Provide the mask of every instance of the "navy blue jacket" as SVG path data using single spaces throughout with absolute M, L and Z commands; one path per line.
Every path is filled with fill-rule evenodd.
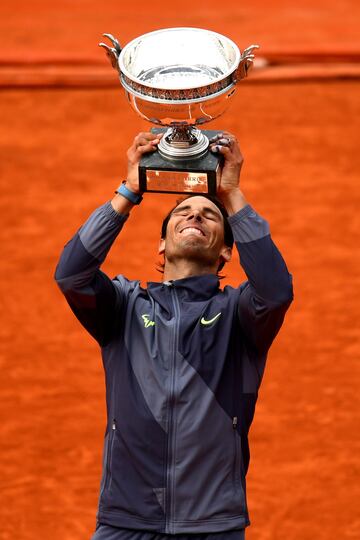
M 237 288 L 227 286 L 221 291 L 217 275 L 196 276 L 167 283 L 149 283 L 146 289 L 120 275 L 111 281 L 99 268 L 126 220 L 107 203 L 95 211 L 63 250 L 56 272 L 56 279 L 75 315 L 101 346 L 106 379 L 107 425 L 104 444 L 103 471 L 100 489 L 98 520 L 113 526 L 175 534 L 216 532 L 246 527 L 249 523 L 245 479 L 249 461 L 248 435 L 268 350 L 283 321 L 285 313 L 292 299 L 291 277 L 281 256 L 271 239 L 267 223 L 249 205 L 229 218 L 242 265 L 248 280 Z

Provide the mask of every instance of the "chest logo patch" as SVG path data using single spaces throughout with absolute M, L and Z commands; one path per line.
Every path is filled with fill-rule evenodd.
M 141 316 L 144 322 L 144 327 L 146 328 L 150 327 L 155 326 L 155 322 L 149 319 L 149 315 L 148 314 L 144 314 Z
M 206 326 L 211 324 L 213 323 L 220 317 L 221 313 L 220 311 L 219 313 L 212 318 L 208 320 L 206 320 L 203 316 L 201 319 L 201 324 Z

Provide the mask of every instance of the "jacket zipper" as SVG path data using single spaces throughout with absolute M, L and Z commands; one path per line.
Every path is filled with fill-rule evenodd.
M 106 461 L 106 478 L 104 484 L 104 490 L 110 487 L 112 474 L 111 471 L 112 454 L 116 428 L 116 419 L 113 419 L 112 422 L 111 426 L 111 430 L 109 434 Z
M 238 440 L 237 429 L 238 417 L 234 415 L 232 425 L 233 425 L 234 441 L 234 463 L 233 467 L 234 481 L 234 485 L 237 486 L 239 481 L 238 460 L 239 455 Z
M 173 495 L 174 489 L 174 470 L 175 466 L 174 461 L 174 454 L 173 450 L 175 447 L 174 440 L 175 432 L 173 424 L 173 414 L 175 403 L 175 374 L 176 370 L 175 369 L 178 340 L 179 316 L 180 311 L 178 297 L 174 285 L 169 284 L 174 311 L 175 323 L 173 333 L 171 361 L 170 393 L 169 398 L 169 412 L 168 435 L 166 473 L 166 483 L 165 528 L 165 533 L 173 534 L 171 522 L 174 514 L 174 499 Z
M 234 459 L 234 483 L 235 491 L 236 495 L 240 495 L 241 497 L 242 510 L 245 514 L 246 510 L 246 505 L 245 492 L 242 483 L 242 467 L 241 465 L 242 461 L 240 443 L 241 439 L 237 432 L 238 418 L 239 417 L 235 416 L 233 418 L 234 446 L 235 446 Z

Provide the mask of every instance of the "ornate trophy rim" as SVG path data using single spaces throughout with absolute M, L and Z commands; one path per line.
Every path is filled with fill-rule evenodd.
M 118 59 L 118 67 L 121 77 L 121 82 L 129 92 L 135 92 L 142 97 L 147 96 L 151 99 L 169 101 L 200 100 L 211 96 L 229 88 L 231 85 L 237 83 L 234 79 L 234 74 L 238 68 L 241 58 L 241 54 L 237 45 L 229 38 L 219 33 L 200 28 L 190 27 L 171 27 L 146 33 L 132 40 L 122 49 Z M 228 44 L 234 52 L 235 56 L 231 67 L 217 78 L 212 80 L 210 84 L 202 85 L 190 85 L 185 88 L 164 88 L 159 85 L 147 85 L 137 77 L 130 73 L 125 66 L 124 59 L 129 50 L 135 46 L 141 39 L 171 32 L 183 32 L 188 31 L 216 37 L 224 43 Z
M 236 83 L 232 80 L 231 76 L 224 80 L 224 85 L 219 85 L 216 87 L 212 85 L 194 88 L 194 91 L 190 93 L 188 90 L 171 90 L 153 89 L 152 87 L 130 85 L 128 80 L 123 76 L 121 78 L 121 83 L 125 90 L 135 96 L 154 103 L 174 105 L 181 104 L 199 103 L 209 101 L 209 99 L 215 98 L 229 91 L 231 88 L 236 87 Z

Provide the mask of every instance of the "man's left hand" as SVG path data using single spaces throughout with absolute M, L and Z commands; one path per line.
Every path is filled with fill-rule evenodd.
M 224 164 L 222 168 L 220 182 L 216 189 L 219 196 L 226 193 L 239 189 L 240 174 L 243 162 L 243 157 L 240 150 L 238 142 L 235 136 L 228 132 L 220 133 L 210 140 L 210 149 L 213 153 L 217 153 L 224 156 Z

